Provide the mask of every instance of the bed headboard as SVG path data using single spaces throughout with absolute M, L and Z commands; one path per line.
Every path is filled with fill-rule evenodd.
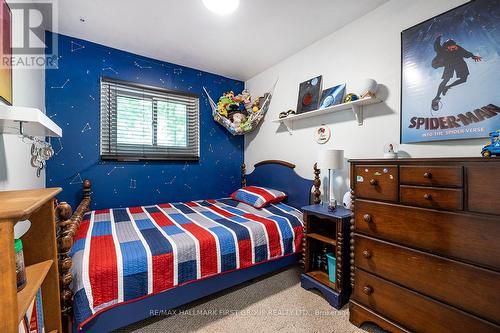
M 303 206 L 313 203 L 319 203 L 319 199 L 320 193 L 319 188 L 320 184 L 319 173 L 315 163 L 314 168 L 314 180 L 304 179 L 294 171 L 295 165 L 288 162 L 277 160 L 266 160 L 254 164 L 255 170 L 251 173 L 246 175 L 246 165 L 242 164 L 242 187 L 250 185 L 267 187 L 282 191 L 288 194 L 287 204 L 299 209 Z M 314 192 L 310 191 L 314 185 Z

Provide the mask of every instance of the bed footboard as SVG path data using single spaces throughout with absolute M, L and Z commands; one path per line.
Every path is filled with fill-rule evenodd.
M 58 252 L 59 278 L 60 286 L 60 297 L 63 325 L 63 329 L 67 332 L 71 332 L 71 322 L 73 299 L 73 293 L 70 287 L 73 278 L 71 273 L 72 261 L 69 255 L 73 245 L 74 238 L 84 214 L 89 211 L 91 199 L 91 183 L 88 179 L 83 182 L 83 198 L 73 214 L 70 204 L 63 202 L 58 204 L 55 211 L 56 219 L 56 229 Z

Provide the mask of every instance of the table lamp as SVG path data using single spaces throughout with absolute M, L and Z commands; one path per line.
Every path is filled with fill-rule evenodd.
M 335 150 L 331 149 L 329 150 L 320 150 L 318 156 L 318 161 L 317 165 L 319 169 L 328 169 L 328 191 L 327 189 L 328 197 L 328 208 L 330 211 L 334 211 L 337 205 L 337 201 L 334 196 L 331 192 L 331 178 L 332 170 L 339 170 L 343 168 L 344 158 L 344 150 Z

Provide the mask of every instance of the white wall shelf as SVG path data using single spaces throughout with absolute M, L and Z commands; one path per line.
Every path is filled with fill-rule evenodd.
M 294 121 L 337 112 L 348 110 L 352 110 L 355 116 L 359 126 L 363 125 L 363 106 L 373 104 L 381 103 L 383 100 L 376 97 L 369 97 L 346 103 L 338 104 L 327 108 L 315 110 L 299 114 L 289 116 L 285 118 L 281 119 L 276 119 L 272 122 L 284 124 L 291 135 L 293 132 L 292 126 Z
M 47 136 L 52 137 L 62 137 L 62 129 L 58 126 L 48 117 L 41 111 L 39 109 L 27 107 L 9 106 L 0 104 L 0 134 L 21 134 L 29 136 L 38 136 L 43 137 Z

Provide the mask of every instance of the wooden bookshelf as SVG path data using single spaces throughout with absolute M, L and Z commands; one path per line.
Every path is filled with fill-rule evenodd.
M 0 315 L 0 332 L 11 333 L 17 333 L 19 324 L 27 309 L 35 297 L 38 289 L 41 288 L 42 292 L 44 323 L 47 332 L 62 332 L 61 319 L 58 270 L 54 204 L 54 197 L 61 191 L 60 187 L 52 189 L 44 189 L 0 192 L 0 249 L 3 256 L 0 266 Z M 27 284 L 21 291 L 17 292 L 14 241 L 14 226 L 18 221 L 27 219 L 31 220 L 31 226 L 26 234 L 22 236 L 24 261 L 26 266 Z
M 349 229 L 349 223 L 351 216 L 351 211 L 340 206 L 333 212 L 329 211 L 327 205 L 311 205 L 302 207 L 304 214 L 305 240 L 303 244 L 304 248 L 303 260 L 304 266 L 304 272 L 301 276 L 301 286 L 306 289 L 315 289 L 319 290 L 333 307 L 340 309 L 348 300 L 351 292 L 349 281 L 347 278 L 349 269 L 349 260 L 348 256 L 349 242 L 348 233 L 344 232 Z M 335 271 L 335 279 L 330 279 L 329 272 L 332 267 L 328 266 L 328 270 L 322 265 L 317 265 L 318 256 L 323 257 L 326 252 L 330 253 L 336 258 Z
M 28 308 L 35 297 L 39 288 L 40 288 L 48 273 L 53 263 L 52 259 L 39 263 L 26 267 L 26 271 L 27 283 L 23 289 L 17 293 L 18 313 L 18 321 L 21 321 Z

